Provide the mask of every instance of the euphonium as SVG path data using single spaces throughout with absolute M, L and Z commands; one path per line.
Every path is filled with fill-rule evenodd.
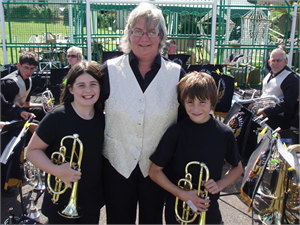
M 279 171 L 278 176 L 276 180 L 276 185 L 272 194 L 270 195 L 266 195 L 260 192 L 257 192 L 263 197 L 272 199 L 270 206 L 266 209 L 261 210 L 258 217 L 262 222 L 264 224 L 271 224 L 294 223 L 294 219 L 290 215 L 286 213 L 286 210 L 299 210 L 299 190 L 300 186 L 299 179 L 299 174 L 294 170 L 288 169 L 288 163 L 282 159 L 278 157 L 279 163 Z M 299 153 L 299 145 L 291 145 L 288 149 L 289 152 L 298 151 Z M 288 177 L 289 172 L 291 175 L 296 174 L 292 179 Z M 285 196 L 286 192 L 288 195 L 288 197 Z
M 64 140 L 68 139 L 69 138 L 74 139 L 72 149 L 70 160 L 69 164 L 71 168 L 75 169 L 78 171 L 80 171 L 82 158 L 83 154 L 83 145 L 80 139 L 78 134 L 73 134 L 73 136 L 71 135 L 63 137 L 61 141 L 60 146 L 59 152 L 53 152 L 51 156 L 51 161 L 56 164 L 60 165 L 66 162 L 65 158 L 66 154 L 66 148 L 63 144 Z M 68 205 L 61 211 L 58 211 L 59 214 L 64 217 L 69 218 L 78 218 L 82 216 L 81 212 L 80 214 L 80 209 L 77 205 L 77 193 L 78 181 L 73 183 L 72 191 Z M 52 199 L 53 203 L 57 202 L 59 198 L 59 195 L 64 194 L 68 187 L 65 184 L 63 189 L 63 182 L 57 177 L 55 177 L 55 185 L 54 189 L 52 188 L 50 183 L 51 175 L 52 174 L 48 174 L 48 178 L 47 180 L 49 191 L 54 194 L 53 195 Z M 76 169 L 72 165 L 74 159 L 74 155 L 76 155 L 78 161 L 77 162 Z M 79 145 L 79 150 L 78 155 L 76 151 L 76 146 L 77 142 Z M 56 160 L 55 156 L 57 156 Z
M 203 168 L 206 172 L 206 176 L 205 179 L 206 183 L 209 179 L 209 175 L 210 176 L 208 167 L 203 163 L 202 163 L 195 161 L 191 161 L 186 165 L 185 170 L 185 178 L 179 180 L 178 183 L 178 187 L 182 189 L 182 190 L 189 191 L 193 189 L 192 181 L 192 177 L 191 173 L 187 172 L 190 165 L 199 165 L 200 167 L 199 180 L 197 193 L 200 197 L 201 185 L 203 177 Z M 189 205 L 185 202 L 183 202 L 182 207 L 182 216 L 179 215 L 178 210 L 178 205 L 179 199 L 180 198 L 176 197 L 175 207 L 175 211 L 176 217 L 180 222 L 181 220 L 181 224 L 186 224 L 191 223 L 197 218 L 197 214 L 193 211 L 191 209 Z M 206 221 L 206 212 L 201 212 L 199 220 L 199 224 L 204 225 Z M 205 199 L 209 199 L 207 190 L 203 191 L 206 193 L 201 196 L 201 197 Z M 183 182 L 183 186 L 181 186 L 182 181 Z
M 53 109 L 54 105 L 53 99 L 54 100 L 52 92 L 47 88 L 42 94 L 41 102 L 43 107 L 44 112 L 46 113 L 52 109 Z
M 264 96 L 257 98 L 253 98 L 253 96 L 252 95 L 251 99 L 240 99 L 240 98 L 235 96 L 233 99 L 233 101 L 243 105 L 244 104 L 249 104 L 253 103 L 252 107 L 250 111 L 255 114 L 257 113 L 258 109 L 268 107 L 273 106 L 278 102 L 281 100 L 276 96 L 274 95 L 270 95 L 268 96 Z

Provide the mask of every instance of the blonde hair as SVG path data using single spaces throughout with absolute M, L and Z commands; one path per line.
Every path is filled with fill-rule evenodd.
M 142 2 L 129 14 L 127 24 L 125 28 L 124 35 L 119 46 L 122 50 L 126 54 L 130 53 L 131 49 L 130 34 L 131 30 L 134 26 L 139 18 L 143 18 L 142 17 L 146 19 L 146 25 L 147 29 L 150 29 L 153 22 L 155 23 L 155 29 L 159 34 L 162 38 L 160 44 L 159 43 L 158 53 L 162 50 L 165 45 L 166 38 L 167 34 L 167 32 L 165 24 L 165 20 L 162 13 L 161 9 L 158 8 L 152 4 L 144 2 Z
M 78 63 L 79 62 L 83 60 L 82 49 L 78 47 L 74 46 L 70 47 L 67 51 L 67 55 L 68 54 L 72 52 L 77 54 Z

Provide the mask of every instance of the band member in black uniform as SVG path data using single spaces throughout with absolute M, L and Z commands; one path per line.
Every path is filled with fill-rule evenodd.
M 43 117 L 45 115 L 41 103 L 34 103 L 30 102 L 32 83 L 31 77 L 36 69 L 38 65 L 38 58 L 36 52 L 29 52 L 23 51 L 19 57 L 18 70 L 8 75 L 1 79 L 1 92 L 7 101 L 25 109 L 27 111 L 35 114 L 35 120 L 40 121 Z M 3 120 L 3 117 L 0 119 Z
M 188 117 L 169 128 L 163 136 L 155 152 L 151 157 L 152 164 L 149 174 L 154 181 L 169 192 L 167 196 L 165 212 L 166 224 L 176 224 L 175 209 L 175 197 L 179 197 L 181 201 L 191 201 L 197 209 L 197 213 L 206 212 L 206 219 L 205 224 L 220 224 L 222 219 L 218 203 L 219 194 L 222 190 L 233 182 L 242 174 L 243 170 L 235 139 L 232 130 L 224 124 L 209 114 L 214 108 L 217 102 L 217 89 L 214 79 L 209 75 L 205 73 L 192 72 L 186 75 L 178 84 L 178 92 L 182 104 L 184 104 Z M 191 167 L 188 172 L 192 174 L 192 182 L 194 189 L 187 191 L 180 189 L 177 185 L 179 180 L 185 177 L 185 166 L 192 161 L 197 161 L 201 163 L 205 163 L 208 168 L 210 176 L 207 182 L 204 182 L 204 187 L 208 191 L 210 199 L 206 200 L 197 195 L 199 176 L 200 171 L 199 166 Z M 222 178 L 222 170 L 224 163 L 224 158 L 232 167 Z M 206 179 L 204 171 L 202 182 Z M 163 169 L 167 166 L 167 174 Z M 197 219 L 193 222 L 198 223 L 199 219 Z
M 274 106 L 266 107 L 258 110 L 256 114 L 266 116 L 270 119 L 266 122 L 273 130 L 279 127 L 283 130 L 284 129 L 289 129 L 291 125 L 291 122 L 297 112 L 299 92 L 299 75 L 290 69 L 287 65 L 288 59 L 287 61 L 286 53 L 284 50 L 277 48 L 271 52 L 269 62 L 271 70 L 266 76 L 263 80 L 262 87 L 262 97 L 269 95 L 273 95 L 277 96 L 281 100 Z
M 27 157 L 34 165 L 47 173 L 62 180 L 64 184 L 70 187 L 65 193 L 60 195 L 57 204 L 53 204 L 51 200 L 52 196 L 48 189 L 45 193 L 42 208 L 43 214 L 48 217 L 48 224 L 99 224 L 100 209 L 104 203 L 104 199 L 102 190 L 102 150 L 104 126 L 104 119 L 103 112 L 99 98 L 100 94 L 101 72 L 97 63 L 93 62 L 82 62 L 73 66 L 68 74 L 66 86 L 62 95 L 63 104 L 55 108 L 47 114 L 40 124 L 29 143 L 27 153 Z M 83 146 L 83 155 L 80 168 L 81 172 L 71 168 L 68 162 L 60 165 L 54 164 L 50 159 L 52 153 L 59 150 L 61 141 L 66 135 L 78 134 Z M 78 181 L 77 205 L 81 208 L 83 216 L 76 219 L 69 219 L 63 217 L 56 212 L 67 206 L 71 193 L 71 189 L 72 183 Z M 70 157 L 72 150 L 72 145 L 73 141 L 63 143 L 67 147 L 66 159 Z M 50 184 L 54 188 L 54 181 Z

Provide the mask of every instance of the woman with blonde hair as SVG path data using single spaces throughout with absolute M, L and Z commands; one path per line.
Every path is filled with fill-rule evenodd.
M 83 60 L 82 49 L 78 47 L 74 46 L 70 48 L 67 50 L 67 54 L 68 64 L 70 65 L 66 66 L 70 68 L 73 66 L 77 63 L 81 62 Z

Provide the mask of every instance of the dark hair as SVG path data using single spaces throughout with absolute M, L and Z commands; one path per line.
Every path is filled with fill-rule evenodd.
M 61 97 L 61 103 L 69 103 L 74 101 L 74 96 L 70 93 L 69 88 L 69 87 L 73 87 L 73 85 L 78 77 L 83 74 L 86 73 L 90 75 L 98 81 L 101 89 L 102 79 L 102 72 L 100 68 L 98 63 L 93 61 L 89 62 L 87 61 L 83 61 L 74 65 L 70 70 L 67 75 L 67 79 L 66 84 L 63 89 Z M 95 104 L 94 106 L 96 110 L 102 110 L 102 106 L 101 104 L 100 97 Z
M 24 63 L 28 63 L 30 65 L 38 66 L 38 57 L 36 53 L 34 52 L 23 51 L 20 55 L 19 58 L 19 62 L 22 66 Z
M 176 45 L 176 41 L 172 39 L 170 39 L 166 41 L 166 46 L 170 47 L 171 43 L 172 44 Z
M 189 73 L 184 77 L 181 79 L 177 85 L 177 92 L 180 99 L 182 105 L 184 105 L 184 101 L 187 99 L 191 99 L 192 100 L 196 98 L 197 98 L 201 101 L 202 100 L 210 100 L 211 104 L 212 110 L 214 109 L 217 103 L 218 98 L 217 93 L 217 89 L 216 84 L 213 78 L 213 77 L 206 73 L 202 72 L 198 72 L 194 71 Z

